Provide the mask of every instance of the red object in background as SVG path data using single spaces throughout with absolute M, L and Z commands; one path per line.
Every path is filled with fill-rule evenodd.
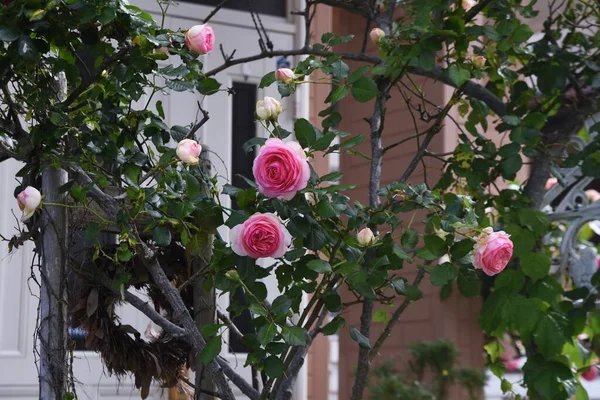
M 518 370 L 519 368 L 519 359 L 513 359 L 505 361 L 504 360 L 504 364 L 507 372 L 513 372 Z
M 581 376 L 588 381 L 592 381 L 599 376 L 598 369 L 596 366 L 591 366 L 588 370 L 582 373 Z

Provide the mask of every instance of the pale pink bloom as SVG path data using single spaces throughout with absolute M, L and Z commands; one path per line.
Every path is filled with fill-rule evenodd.
M 367 227 L 358 232 L 357 236 L 357 240 L 360 245 L 364 247 L 367 247 L 371 245 L 376 241 L 376 237 L 371 229 Z
M 261 258 L 280 258 L 287 252 L 291 244 L 292 238 L 288 231 L 278 217 L 269 213 L 262 214 L 256 213 L 243 223 L 232 228 L 230 234 L 231 247 L 234 253 L 240 256 L 249 256 L 256 259 Z
M 476 269 L 482 269 L 485 274 L 492 276 L 502 272 L 507 265 L 511 258 L 513 253 L 513 243 L 510 239 L 510 236 L 503 231 L 493 232 L 493 228 L 486 228 L 478 238 L 474 248 L 474 259 L 473 264 Z
M 275 71 L 275 76 L 276 80 L 286 84 L 288 84 L 292 82 L 295 76 L 293 71 L 291 69 L 287 68 L 280 68 Z
M 34 213 L 41 203 L 41 194 L 35 187 L 27 186 L 23 191 L 18 194 L 16 198 L 18 203 L 19 208 L 23 211 L 23 216 L 22 214 L 21 221 L 23 222 L 29 219 Z
M 259 120 L 276 120 L 283 110 L 281 103 L 272 97 L 266 96 L 263 100 L 259 100 L 256 105 L 256 114 Z
M 211 26 L 206 24 L 201 25 L 196 25 L 192 27 L 186 32 L 185 37 L 185 43 L 188 49 L 198 54 L 207 54 L 213 49 L 214 45 L 214 32 Z
M 468 11 L 477 4 L 477 1 L 475 0 L 462 0 L 462 4 L 461 2 L 462 8 L 466 11 Z
M 558 180 L 556 177 L 552 177 L 548 179 L 545 185 L 545 189 L 548 190 L 549 190 L 557 184 L 558 184 Z
M 193 165 L 197 165 L 199 162 L 199 158 L 202 148 L 200 144 L 195 141 L 191 139 L 184 139 L 179 142 L 176 151 L 178 158 L 183 162 L 187 164 Z
M 296 141 L 284 142 L 280 139 L 272 138 L 266 141 L 265 145 L 261 147 L 258 154 L 253 163 L 253 173 L 257 183 L 259 192 L 270 198 L 278 198 L 286 200 L 290 200 L 295 196 L 297 192 L 305 188 L 310 177 L 310 170 L 306 155 L 301 146 Z
M 160 337 L 160 333 L 155 330 L 152 322 L 150 322 L 147 327 L 144 333 L 144 335 L 147 339 L 152 340 L 156 340 Z
M 487 59 L 483 56 L 477 56 L 473 58 L 472 62 L 474 66 L 480 69 L 484 67 L 486 63 Z
M 591 189 L 585 191 L 586 195 L 591 203 L 593 203 L 599 200 L 600 200 L 600 194 L 598 191 Z
M 370 32 L 370 38 L 372 42 L 376 45 L 378 45 L 381 38 L 385 37 L 386 36 L 384 31 L 382 29 L 378 28 L 373 28 Z

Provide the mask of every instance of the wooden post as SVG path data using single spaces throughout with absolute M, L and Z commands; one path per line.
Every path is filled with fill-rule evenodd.
M 66 208 L 58 206 L 49 206 L 42 209 L 42 226 L 41 237 L 36 245 L 41 254 L 41 265 L 40 269 L 41 277 L 40 309 L 38 338 L 40 349 L 39 374 L 39 398 L 45 400 L 64 400 L 66 396 L 68 378 L 67 325 L 67 298 L 66 281 L 67 245 L 67 215 Z M 45 202 L 59 204 L 65 204 L 64 195 L 58 194 L 57 189 L 68 181 L 66 171 L 47 166 L 42 173 L 42 192 Z

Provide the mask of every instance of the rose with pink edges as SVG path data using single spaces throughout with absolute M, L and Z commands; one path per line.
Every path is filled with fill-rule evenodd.
M 294 141 L 285 143 L 280 139 L 272 138 L 266 141 L 265 145 L 261 148 L 257 157 L 255 158 L 253 166 L 253 173 L 257 183 L 259 192 L 270 198 L 278 198 L 286 200 L 291 200 L 299 190 L 306 188 L 310 175 L 310 170 L 306 155 L 300 144 Z
M 482 269 L 485 274 L 492 276 L 502 272 L 507 265 L 511 258 L 513 253 L 513 243 L 510 239 L 510 235 L 503 231 L 494 232 L 493 228 L 489 227 L 484 229 L 482 233 L 477 239 L 474 249 L 474 265 L 476 269 Z
M 201 55 L 209 53 L 214 47 L 214 32 L 211 26 L 206 24 L 196 25 L 192 27 L 186 32 L 185 37 L 185 43 L 189 50 Z
M 21 220 L 23 222 L 31 218 L 39 206 L 40 206 L 42 197 L 40 192 L 35 187 L 27 186 L 23 191 L 18 194 L 16 198 L 19 207 L 23 212 Z
M 230 239 L 233 252 L 241 256 L 249 256 L 256 259 L 261 258 L 281 258 L 288 250 L 292 240 L 291 236 L 286 228 L 277 216 L 268 213 L 262 214 L 256 213 L 243 223 L 232 228 L 230 232 Z

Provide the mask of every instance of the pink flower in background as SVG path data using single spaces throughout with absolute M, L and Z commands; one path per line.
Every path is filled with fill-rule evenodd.
M 376 45 L 378 45 L 381 38 L 385 37 L 385 33 L 382 29 L 378 28 L 373 28 L 370 32 L 370 38 L 372 42 Z
M 275 76 L 276 80 L 281 82 L 287 84 L 292 82 L 295 76 L 293 71 L 291 69 L 287 68 L 280 68 L 275 71 Z
M 581 375 L 584 379 L 588 381 L 592 381 L 598 377 L 598 369 L 595 365 L 591 365 L 585 372 L 584 371 Z
M 513 251 L 513 243 L 510 239 L 510 236 L 503 231 L 493 232 L 493 228 L 488 227 L 484 229 L 482 233 L 477 239 L 474 249 L 474 265 L 476 269 L 482 269 L 485 274 L 492 276 L 502 272 L 512 257 Z
M 211 26 L 206 24 L 201 25 L 196 25 L 192 27 L 186 32 L 185 37 L 185 43 L 188 49 L 198 54 L 207 54 L 213 49 L 214 45 L 214 32 Z
M 462 0 L 461 4 L 463 9 L 466 11 L 468 11 L 477 4 L 477 1 L 475 0 Z
M 200 144 L 193 140 L 189 139 L 182 139 L 178 144 L 176 151 L 178 158 L 183 162 L 187 164 L 193 165 L 197 165 L 199 162 L 199 158 L 202 148 Z
M 516 359 L 506 360 L 508 361 L 503 361 L 507 372 L 511 372 L 516 371 L 519 369 L 519 359 L 518 359 L 514 358 Z
M 41 202 L 41 194 L 35 187 L 27 186 L 23 191 L 18 194 L 16 198 L 18 203 L 19 208 L 23 211 L 23 215 L 20 220 L 23 222 L 29 219 L 33 215 L 35 211 L 39 206 Z
M 258 156 L 255 158 L 253 166 L 253 173 L 257 183 L 259 192 L 270 198 L 280 198 L 286 200 L 290 200 L 295 196 L 297 192 L 305 188 L 310 176 L 310 170 L 306 155 L 300 144 L 294 141 L 285 143 L 281 139 L 273 138 L 267 140 L 264 146 L 260 148 Z
M 558 183 L 558 179 L 554 177 L 552 177 L 548 179 L 545 185 L 545 189 L 548 190 L 549 190 L 553 187 Z
M 600 193 L 597 191 L 593 189 L 590 189 L 585 191 L 586 196 L 587 196 L 590 203 L 593 203 L 599 200 L 600 200 Z
M 230 239 L 233 252 L 241 256 L 249 256 L 253 258 L 280 258 L 287 252 L 292 240 L 291 236 L 286 228 L 277 216 L 268 213 L 262 214 L 256 213 L 243 223 L 232 228 L 230 232 Z

